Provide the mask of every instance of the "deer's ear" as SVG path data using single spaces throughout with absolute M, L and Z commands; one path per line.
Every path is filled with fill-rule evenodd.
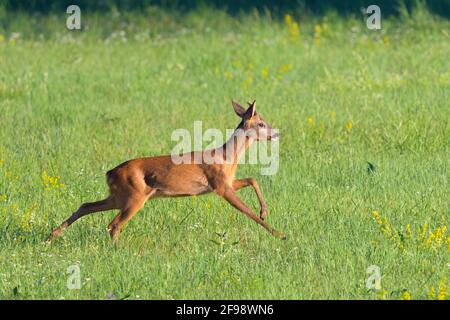
M 237 115 L 242 118 L 246 114 L 246 110 L 237 102 L 236 103 L 233 99 L 232 104 L 233 108 Z
M 254 103 L 249 103 L 248 102 L 249 106 L 245 113 L 244 117 L 245 119 L 249 119 L 253 117 L 255 115 L 256 111 L 256 100 L 252 102 Z

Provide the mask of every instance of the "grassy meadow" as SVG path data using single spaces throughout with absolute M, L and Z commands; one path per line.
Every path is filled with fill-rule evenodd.
M 450 110 L 450 22 L 418 6 L 413 11 L 401 10 L 398 16 L 382 19 L 382 30 L 369 30 L 360 12 L 344 17 L 331 12 L 323 16 L 275 15 L 253 12 L 231 16 L 220 10 L 206 8 L 181 15 L 154 8 L 141 12 L 82 13 L 83 31 L 70 31 L 65 28 L 66 13 L 35 16 L 2 11 L 0 27 L 0 299 L 269 299 L 449 299 L 450 281 Z M 48 234 L 84 202 L 102 199 L 107 193 L 104 173 L 129 158 L 168 154 L 176 143 L 170 139 L 174 128 L 193 130 L 194 121 L 203 120 L 203 128 L 234 129 L 239 121 L 231 107 L 231 98 L 244 102 L 256 99 L 258 112 L 281 133 L 279 171 L 273 176 L 260 176 L 260 165 L 240 165 L 237 178 L 256 177 L 268 206 L 268 222 L 288 235 L 288 241 L 277 240 L 216 195 L 187 198 L 151 200 L 123 229 L 117 247 L 112 244 L 106 229 L 116 212 L 95 213 L 79 220 L 51 245 L 43 244 Z M 78 265 L 81 272 L 81 289 L 68 289 L 69 266 Z M 382 277 L 379 288 L 367 289 L 369 266 L 378 266 Z M 259 206 L 252 188 L 238 191 L 243 200 L 259 213 Z

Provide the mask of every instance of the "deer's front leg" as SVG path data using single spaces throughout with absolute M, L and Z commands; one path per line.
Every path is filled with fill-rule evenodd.
M 243 179 L 233 180 L 233 189 L 237 191 L 238 190 L 245 187 L 250 186 L 252 186 L 255 191 L 259 201 L 261 209 L 260 210 L 260 217 L 263 221 L 266 218 L 267 214 L 267 207 L 257 182 L 254 178 L 247 178 Z
M 284 240 L 288 239 L 287 238 L 284 233 L 278 231 L 268 224 L 262 219 L 257 216 L 251 209 L 247 207 L 243 201 L 236 195 L 234 188 L 226 186 L 220 190 L 216 190 L 216 193 L 223 197 L 227 201 L 234 207 L 244 213 L 248 217 L 256 222 L 262 226 L 274 236 Z

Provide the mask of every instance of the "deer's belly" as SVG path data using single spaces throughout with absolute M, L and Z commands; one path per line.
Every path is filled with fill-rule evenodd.
M 189 196 L 200 195 L 212 192 L 212 190 L 210 187 L 201 185 L 192 185 L 191 187 L 187 188 L 182 186 L 171 188 L 158 188 L 157 192 L 156 192 L 155 196 L 160 197 L 176 197 Z
M 172 165 L 166 168 L 159 170 L 154 170 L 146 173 L 145 181 L 148 186 L 157 190 L 155 195 L 160 197 L 181 196 L 190 196 L 204 194 L 212 191 L 207 179 L 200 167 L 193 165 L 185 165 Z
M 168 181 L 161 181 L 155 186 L 157 190 L 156 196 L 170 197 L 171 196 L 188 196 L 199 195 L 211 192 L 212 190 L 209 185 L 206 179 L 202 177 L 194 180 L 188 179 L 171 179 Z

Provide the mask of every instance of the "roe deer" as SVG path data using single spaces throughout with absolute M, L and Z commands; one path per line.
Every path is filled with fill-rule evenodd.
M 162 197 L 192 196 L 214 192 L 228 201 L 231 205 L 262 226 L 273 235 L 284 240 L 286 236 L 265 222 L 266 213 L 266 205 L 258 184 L 254 178 L 234 179 L 239 159 L 252 142 L 259 140 L 272 140 L 278 138 L 278 134 L 256 112 L 255 101 L 249 104 L 248 109 L 243 108 L 239 103 L 232 101 L 232 105 L 236 113 L 242 120 L 229 140 L 221 147 L 204 151 L 196 151 L 181 155 L 191 161 L 187 163 L 174 163 L 172 155 L 140 158 L 127 161 L 106 173 L 106 180 L 111 194 L 106 199 L 91 203 L 84 203 L 70 217 L 51 233 L 47 240 L 48 242 L 61 235 L 64 230 L 81 217 L 91 213 L 119 208 L 120 212 L 111 222 L 108 227 L 111 238 L 115 243 L 123 226 L 143 207 L 145 202 L 151 198 Z M 261 207 L 259 217 L 236 195 L 236 191 L 247 186 L 253 186 Z M 208 153 L 213 159 L 213 163 L 202 161 L 193 161 L 197 159 L 203 160 Z

